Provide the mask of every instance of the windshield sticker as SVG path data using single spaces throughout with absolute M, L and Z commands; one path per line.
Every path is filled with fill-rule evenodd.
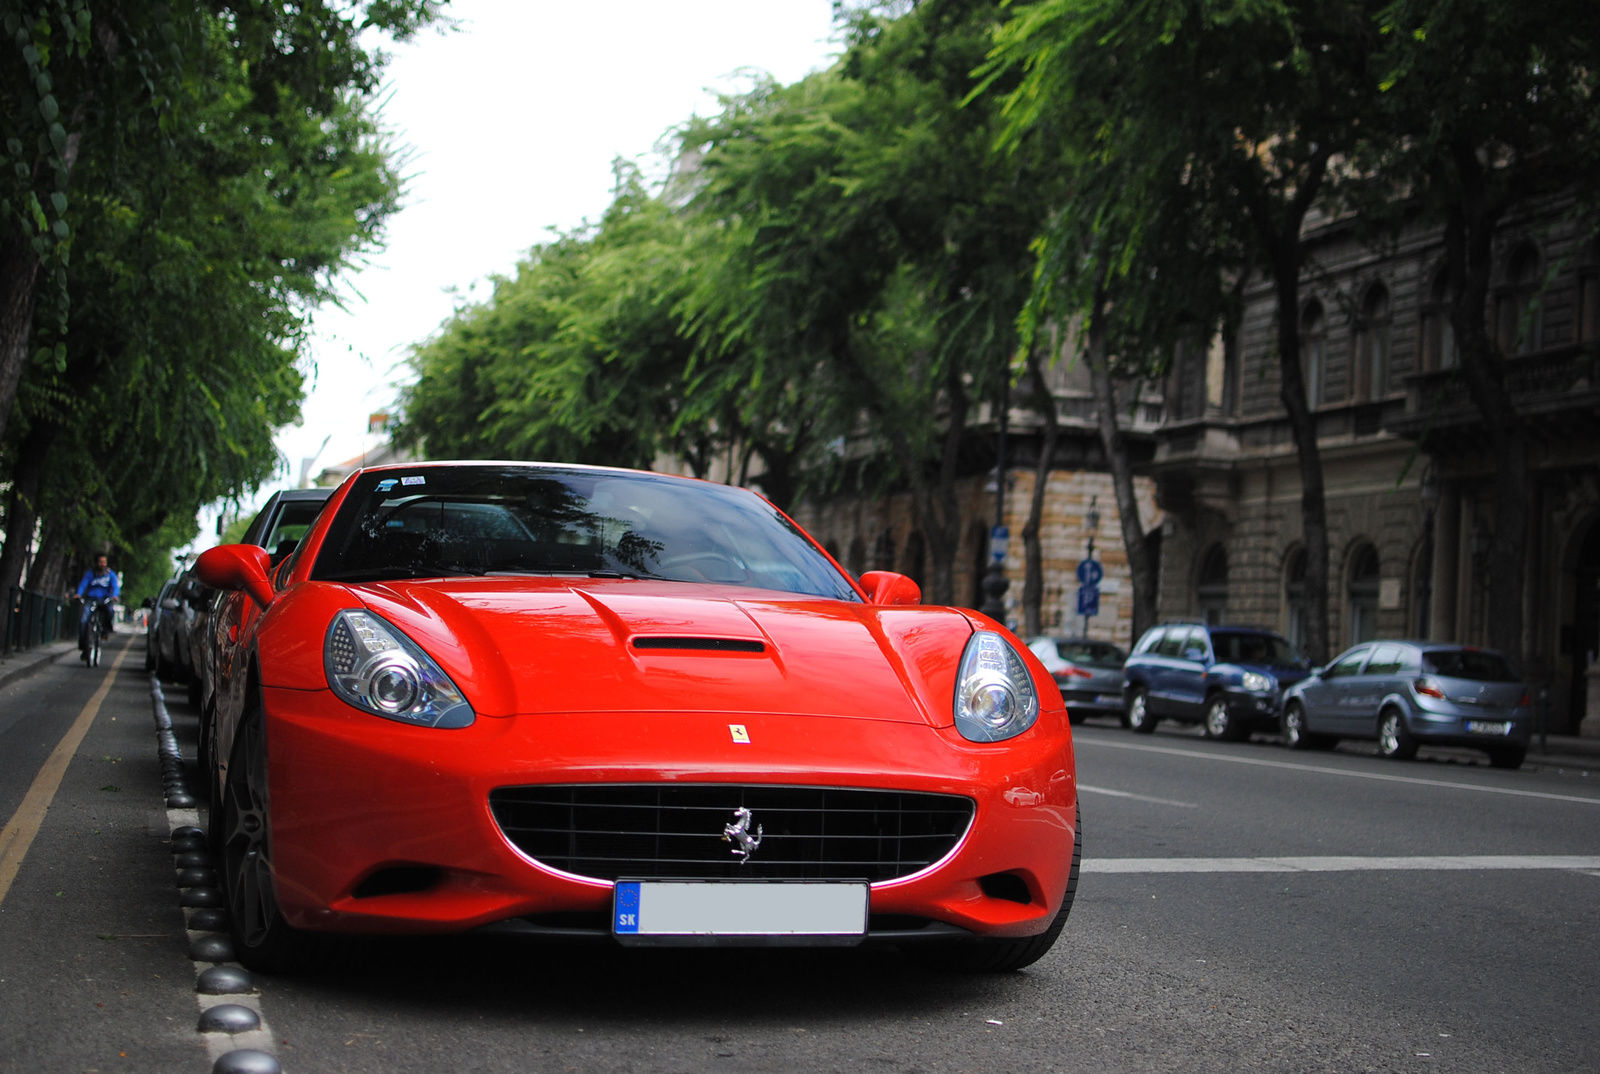
M 392 478 L 380 481 L 376 487 L 376 492 L 387 492 L 397 486 L 397 480 Z
M 402 486 L 416 486 L 425 484 L 425 476 L 406 476 L 401 479 Z

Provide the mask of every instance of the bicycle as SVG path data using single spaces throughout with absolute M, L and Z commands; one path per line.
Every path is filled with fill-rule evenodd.
M 106 620 L 109 610 L 109 599 L 102 598 L 92 601 L 81 654 L 87 666 L 93 668 L 99 666 L 102 648 L 102 639 L 106 629 Z

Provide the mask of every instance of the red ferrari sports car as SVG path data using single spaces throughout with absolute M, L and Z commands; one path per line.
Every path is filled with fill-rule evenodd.
M 1071 908 L 1081 848 L 1072 739 L 1066 709 L 1048 671 L 1007 630 L 972 611 L 922 606 L 915 582 L 885 571 L 854 580 L 787 516 L 746 489 L 651 473 L 567 465 L 471 462 L 388 466 L 357 471 L 333 494 L 298 550 L 273 569 L 263 548 L 230 544 L 206 551 L 197 568 L 206 584 L 233 591 L 220 614 L 216 702 L 207 731 L 213 791 L 211 824 L 236 952 L 245 965 L 268 970 L 304 964 L 326 934 L 493 931 L 610 938 L 625 944 L 854 944 L 870 938 L 924 944 L 922 952 L 956 967 L 997 970 L 1031 964 L 1053 945 Z

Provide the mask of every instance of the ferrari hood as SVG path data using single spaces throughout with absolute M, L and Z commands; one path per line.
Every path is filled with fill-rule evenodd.
M 952 608 L 881 607 L 748 589 L 663 582 L 534 578 L 468 578 L 444 581 L 398 582 L 351 587 L 364 603 L 399 627 L 434 657 L 481 715 L 560 714 L 606 711 L 679 711 L 806 714 L 949 725 L 956 667 L 972 626 Z

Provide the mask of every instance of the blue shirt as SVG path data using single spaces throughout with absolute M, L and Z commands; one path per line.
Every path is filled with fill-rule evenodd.
M 93 567 L 85 573 L 77 588 L 77 594 L 80 598 L 86 595 L 92 599 L 102 599 L 108 597 L 116 597 L 120 595 L 120 581 L 116 573 L 108 568 L 98 575 Z

